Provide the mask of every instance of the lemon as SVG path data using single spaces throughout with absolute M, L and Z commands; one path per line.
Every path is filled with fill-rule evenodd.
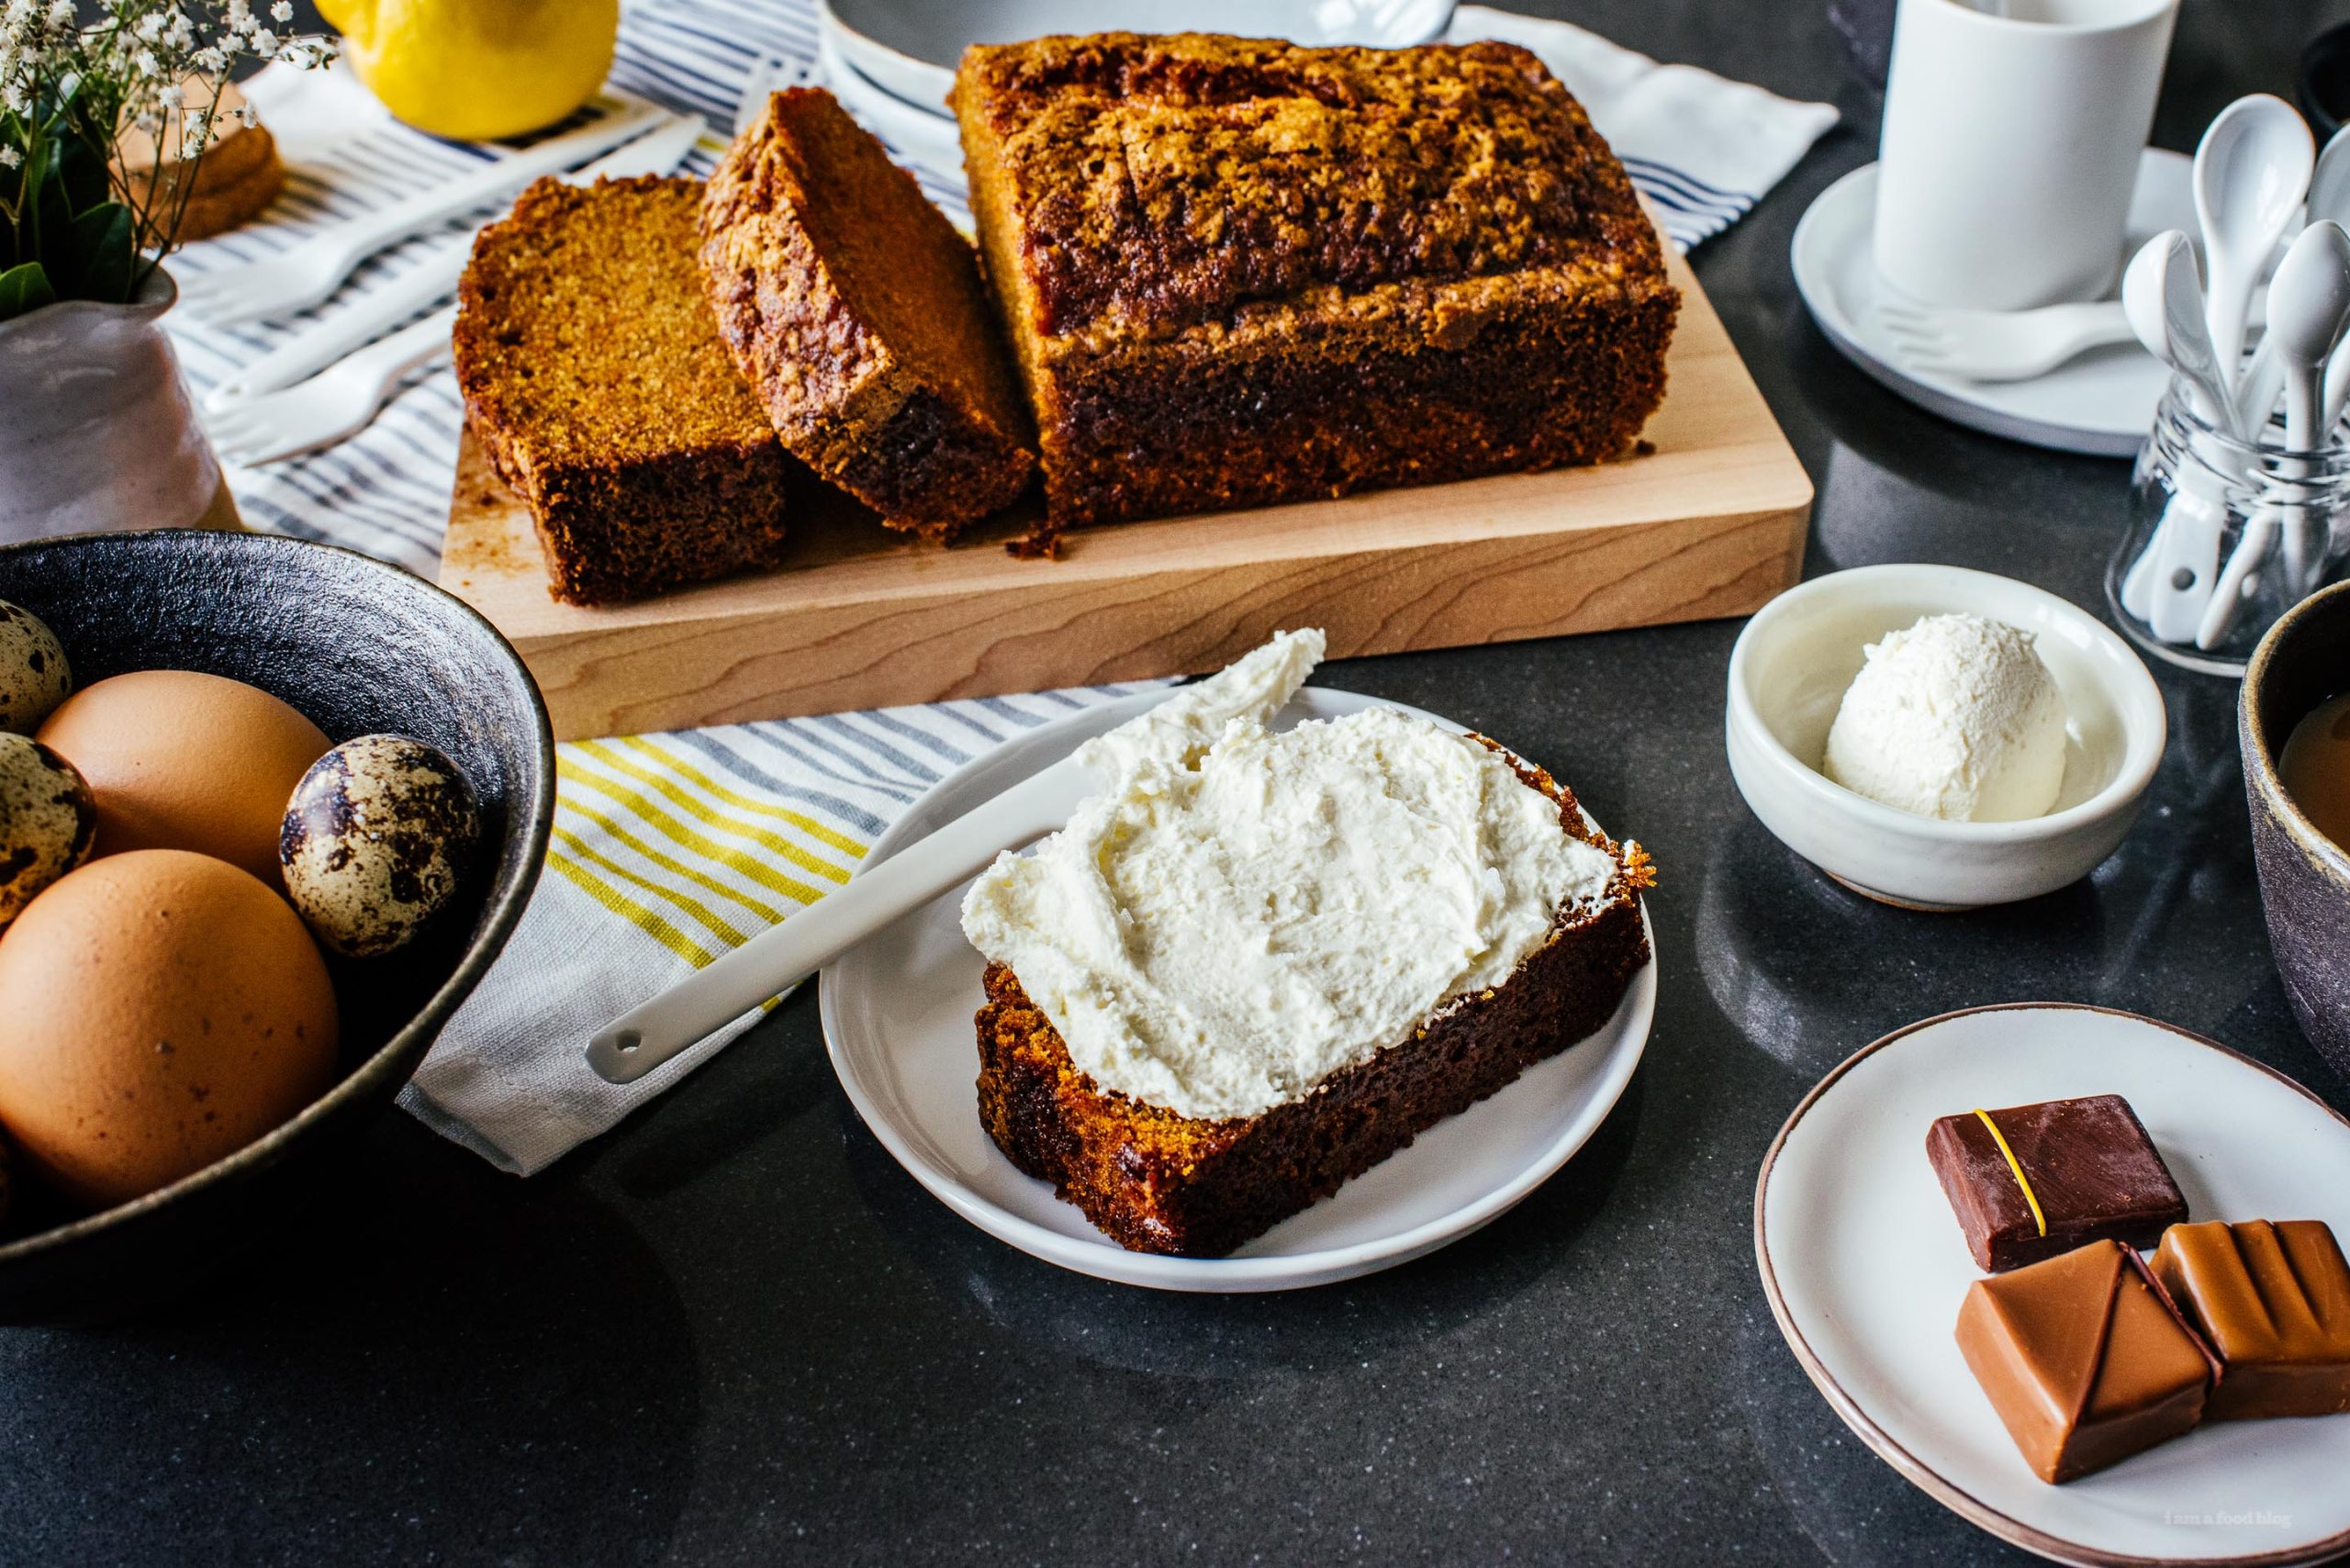
M 394 117 L 429 134 L 461 140 L 491 140 L 516 136 L 551 125 L 579 106 L 601 86 L 612 62 L 620 0 L 319 0 L 319 10 L 343 36 L 343 57 Z

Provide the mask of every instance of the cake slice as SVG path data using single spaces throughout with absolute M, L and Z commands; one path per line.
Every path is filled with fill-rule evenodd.
M 979 1118 L 1000 1148 L 1130 1250 L 1219 1256 L 1297 1212 L 1607 1022 L 1649 954 L 1638 896 L 1653 879 L 1646 855 L 1594 829 L 1569 790 L 1542 771 L 1413 715 L 1375 708 L 1277 734 L 1262 727 L 1294 683 L 1250 709 L 1221 700 L 1213 681 L 1201 688 L 1192 734 L 1173 744 L 1099 741 L 1086 760 L 1113 778 L 1032 856 L 1002 857 L 966 897 L 964 929 L 989 961 L 978 1022 Z
M 789 448 L 823 476 L 875 510 L 891 525 L 937 540 L 1009 504 L 1025 487 L 1033 468 L 1032 428 L 971 245 L 824 90 L 794 88 L 773 95 L 764 117 L 741 136 L 713 175 L 699 216 L 704 281 L 726 344 Z
M 1664 358 L 1678 307 L 1657 234 L 1617 160 L 1567 91 L 1528 50 L 1496 41 L 1399 50 L 1318 49 L 1208 35 L 1113 33 L 973 48 L 963 56 L 953 93 L 983 253 L 1036 415 L 1051 528 L 1258 505 L 1626 456 L 1664 392 Z
M 634 599 L 733 572 L 776 565 L 783 554 L 787 457 L 762 409 L 723 350 L 693 262 L 699 182 L 644 176 L 581 187 L 543 178 L 521 193 L 509 217 L 480 232 L 462 283 L 453 350 L 470 424 L 498 472 L 532 510 L 555 598 L 588 606 Z

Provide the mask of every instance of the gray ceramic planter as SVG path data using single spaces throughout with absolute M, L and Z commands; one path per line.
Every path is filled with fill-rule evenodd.
M 2295 724 L 2323 700 L 2350 687 L 2350 582 L 2317 593 L 2280 618 L 2255 652 L 2244 680 L 2240 707 L 2240 738 L 2256 863 L 2274 955 L 2293 1010 L 2302 1030 L 2337 1072 L 2350 1079 L 2350 854 L 2321 834 L 2281 791 L 2276 762 Z

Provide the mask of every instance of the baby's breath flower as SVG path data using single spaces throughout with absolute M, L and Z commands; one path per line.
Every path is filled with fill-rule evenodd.
M 281 25 L 288 24 L 294 19 L 294 7 L 290 0 L 276 0 L 270 12 L 271 17 Z
M 0 144 L 0 166 L 14 170 L 21 165 L 23 159 L 22 153 L 14 146 Z

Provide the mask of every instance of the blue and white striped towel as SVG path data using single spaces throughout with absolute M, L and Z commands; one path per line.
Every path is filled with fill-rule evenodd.
M 748 1026 L 752 1014 L 631 1087 L 604 1084 L 580 1055 L 593 1028 L 845 880 L 878 834 L 932 781 L 1009 734 L 1134 689 L 1110 688 L 565 745 L 548 871 L 509 947 L 435 1047 L 401 1102 L 422 1120 L 503 1167 L 527 1175 L 619 1121 Z M 1570 26 L 1468 6 L 1456 13 L 1452 39 L 1501 38 L 1532 48 L 1578 95 L 1684 250 L 1729 226 L 1835 121 L 1834 111 L 1637 55 Z M 325 453 L 228 476 L 247 521 L 255 526 L 352 546 L 430 576 L 437 566 L 463 411 L 453 375 L 446 369 L 414 375 L 365 432 Z M 288 194 L 264 222 L 187 249 L 173 267 L 192 275 L 284 247 L 313 230 L 447 178 L 503 150 L 438 141 L 395 123 L 343 73 L 300 73 L 272 68 L 248 87 L 289 163 Z M 812 0 L 631 0 L 624 10 L 611 85 L 727 128 L 755 69 L 780 63 L 779 80 L 821 82 Z M 283 322 L 219 330 L 176 311 L 170 324 L 197 392 L 414 264 L 428 236 L 376 256 L 328 304 Z M 893 147 L 943 208 L 965 218 L 960 170 L 931 166 Z M 687 172 L 705 174 L 720 146 L 711 140 L 688 159 Z

